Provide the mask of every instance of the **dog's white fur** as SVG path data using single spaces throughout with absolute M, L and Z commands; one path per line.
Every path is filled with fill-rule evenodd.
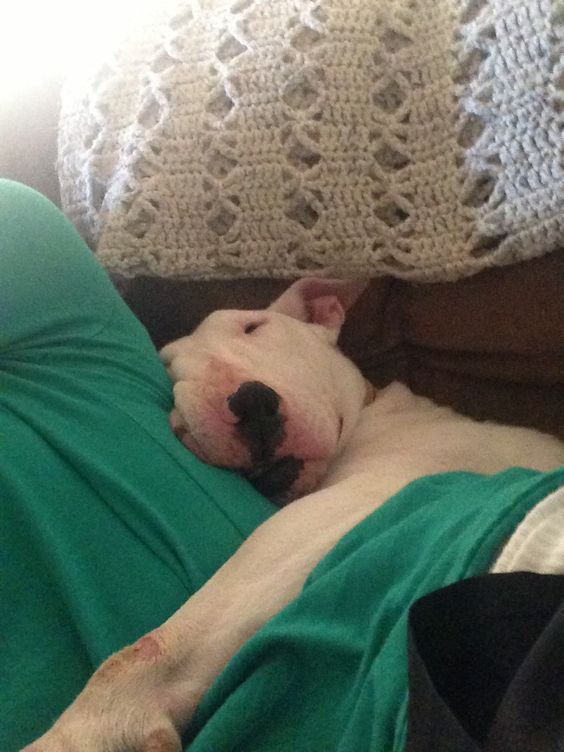
M 334 347 L 346 307 L 360 290 L 351 285 L 327 280 L 304 280 L 292 286 L 269 310 L 250 312 L 234 311 L 214 313 L 191 335 L 168 346 L 161 352 L 175 385 L 175 409 L 170 420 L 186 445 L 207 461 L 248 471 L 253 461 L 225 402 L 242 381 L 258 380 L 272 387 L 281 397 L 280 408 L 284 418 L 284 438 L 276 449 L 277 457 L 291 452 L 305 461 L 303 471 L 290 490 L 288 498 L 307 493 L 262 524 L 204 587 L 158 629 L 111 657 L 94 675 L 76 701 L 38 742 L 26 748 L 27 752 L 93 752 L 101 749 L 169 752 L 181 750 L 180 737 L 203 694 L 239 647 L 274 615 L 298 595 L 307 575 L 344 534 L 408 483 L 422 476 L 453 470 L 493 473 L 517 465 L 546 471 L 564 464 L 564 446 L 555 438 L 530 430 L 472 421 L 413 393 L 399 383 L 380 390 L 368 405 L 366 384 L 359 371 Z

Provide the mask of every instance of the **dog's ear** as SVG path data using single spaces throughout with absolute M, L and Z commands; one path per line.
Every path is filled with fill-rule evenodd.
M 337 335 L 345 319 L 345 311 L 352 306 L 367 286 L 366 281 L 316 278 L 304 278 L 295 282 L 275 301 L 270 305 L 269 309 L 309 323 L 319 324 Z

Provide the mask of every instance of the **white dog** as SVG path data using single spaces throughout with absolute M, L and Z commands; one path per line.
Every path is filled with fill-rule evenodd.
M 358 284 L 329 280 L 301 280 L 290 287 L 269 309 L 257 311 L 221 311 L 210 315 L 192 335 L 167 345 L 161 353 L 174 384 L 175 408 L 171 416 L 172 426 L 185 445 L 208 463 L 241 470 L 261 489 L 284 507 L 256 530 L 210 581 L 161 627 L 108 659 L 96 672 L 79 697 L 48 732 L 25 752 L 122 751 L 176 752 L 182 749 L 180 738 L 204 693 L 242 644 L 298 594 L 308 574 L 342 536 L 395 493 L 420 476 L 461 469 L 488 474 L 517 465 L 546 471 L 564 465 L 564 446 L 552 437 L 530 430 L 473 421 L 410 392 L 404 385 L 394 384 L 377 392 L 335 347 L 345 310 L 361 292 Z

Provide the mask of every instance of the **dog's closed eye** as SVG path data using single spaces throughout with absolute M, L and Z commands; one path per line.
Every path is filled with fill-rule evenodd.
M 244 328 L 244 333 L 247 334 L 251 334 L 258 329 L 258 328 L 266 323 L 263 319 L 259 321 L 255 321 L 247 323 Z

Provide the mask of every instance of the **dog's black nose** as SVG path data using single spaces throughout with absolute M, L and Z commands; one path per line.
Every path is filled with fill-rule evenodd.
M 236 417 L 242 420 L 252 420 L 258 415 L 267 417 L 271 417 L 277 414 L 280 401 L 278 394 L 271 388 L 259 381 L 249 381 L 241 384 L 237 391 L 228 398 L 228 404 L 230 409 Z
M 276 391 L 261 382 L 255 381 L 243 382 L 235 393 L 227 399 L 230 411 L 238 418 L 237 428 L 248 445 L 251 451 L 251 459 L 253 463 L 260 463 L 272 457 L 276 448 L 283 439 L 283 419 L 279 411 L 280 398 Z

